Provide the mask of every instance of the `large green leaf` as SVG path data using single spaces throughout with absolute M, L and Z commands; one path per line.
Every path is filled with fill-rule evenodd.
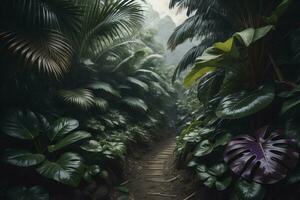
M 213 144 L 208 140 L 205 140 L 203 141 L 199 144 L 198 145 L 195 150 L 194 156 L 199 157 L 204 156 L 212 152 L 214 148 Z
M 197 95 L 199 100 L 206 105 L 219 91 L 223 80 L 224 79 L 224 75 L 223 71 L 218 71 L 210 73 L 209 73 L 202 78 L 201 79 L 199 82 L 198 88 L 197 90 L 198 94 Z
M 45 177 L 59 182 L 68 185 L 76 187 L 78 186 L 81 180 L 83 173 L 83 161 L 81 157 L 77 154 L 73 153 L 64 153 L 56 162 L 46 161 L 39 167 L 37 168 L 37 172 L 44 176 Z
M 109 105 L 108 101 L 102 98 L 94 98 L 94 104 L 98 109 L 102 111 L 106 111 L 108 109 Z
M 50 141 L 53 141 L 69 133 L 79 127 L 79 123 L 77 120 L 68 118 L 61 118 L 57 120 L 51 125 L 51 126 L 47 134 Z
M 33 166 L 39 164 L 45 160 L 45 156 L 41 154 L 35 154 L 28 152 L 30 151 L 23 150 L 11 149 L 7 149 L 2 153 L 1 158 L 1 160 L 12 165 L 18 166 L 21 167 L 28 167 Z
M 254 182 L 249 182 L 242 180 L 240 180 L 235 183 L 234 192 L 233 190 L 232 195 L 231 200 L 262 200 L 264 199 L 265 191 L 261 185 Z
M 210 167 L 208 167 L 204 165 L 198 165 L 196 169 L 196 170 L 198 177 L 203 184 L 210 188 L 215 187 L 217 190 L 222 191 L 229 187 L 230 183 L 231 183 L 232 179 L 229 175 L 228 177 L 226 176 L 224 177 L 225 172 L 228 170 L 227 166 L 223 163 L 219 163 L 221 164 L 217 164 Z
M 218 117 L 226 119 L 236 119 L 248 116 L 253 114 L 263 109 L 273 102 L 274 96 L 274 88 L 270 86 L 262 86 L 257 89 L 253 91 L 249 92 L 244 91 L 226 96 L 220 103 L 217 109 L 216 113 Z
M 192 69 L 190 73 L 185 77 L 184 81 L 184 85 L 187 87 L 189 86 L 207 74 L 216 70 L 216 68 L 214 67 L 204 67 L 202 68 L 196 68 Z
M 234 37 L 238 39 L 243 45 L 247 47 L 251 45 L 253 43 L 267 35 L 274 27 L 275 26 L 269 25 L 267 26 L 261 27 L 256 29 L 254 28 L 249 28 L 240 32 L 234 34 Z
M 64 138 L 58 141 L 56 144 L 48 146 L 48 148 L 49 152 L 53 152 L 61 149 L 69 145 L 73 144 L 77 142 L 88 138 L 91 137 L 91 134 L 87 132 L 81 131 L 77 131 L 70 134 Z
M 33 112 L 29 111 L 25 112 L 18 111 L 13 113 L 4 121 L 4 122 L 1 128 L 2 131 L 6 134 L 12 137 L 25 140 L 32 140 L 36 138 L 39 134 L 39 121 L 37 117 Z
M 7 200 L 50 200 L 48 191 L 43 188 L 39 186 L 34 186 L 30 188 L 22 187 L 16 187 L 10 188 L 7 192 Z

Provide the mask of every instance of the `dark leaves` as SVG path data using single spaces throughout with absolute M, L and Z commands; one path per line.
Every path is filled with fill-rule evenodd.
M 271 184 L 279 181 L 286 177 L 289 170 L 293 168 L 296 164 L 299 156 L 297 151 L 292 147 L 293 143 L 290 139 L 284 139 L 280 133 L 273 131 L 267 126 L 258 130 L 255 134 L 255 136 L 245 135 L 240 136 L 232 140 L 229 144 L 225 152 L 225 160 L 229 165 L 231 169 L 235 174 L 239 175 L 248 180 L 252 180 L 258 183 Z

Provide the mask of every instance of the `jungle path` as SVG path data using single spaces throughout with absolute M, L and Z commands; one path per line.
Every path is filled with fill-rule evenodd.
M 176 145 L 175 138 L 170 138 L 154 145 L 151 151 L 146 154 L 139 160 L 132 161 L 131 165 L 131 169 L 128 176 L 128 182 L 127 186 L 129 190 L 130 197 L 128 198 L 132 200 L 182 200 L 186 199 L 191 200 L 194 198 L 185 198 L 189 196 L 186 188 L 188 184 L 184 183 L 182 174 L 174 168 L 174 152 Z

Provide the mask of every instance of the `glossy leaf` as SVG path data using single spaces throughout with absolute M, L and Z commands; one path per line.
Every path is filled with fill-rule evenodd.
M 22 187 L 16 187 L 10 188 L 7 192 L 7 200 L 48 200 L 50 199 L 48 191 L 43 188 L 39 186 L 34 186 L 30 188 Z
M 260 184 L 253 182 L 249 182 L 242 180 L 240 180 L 235 183 L 234 191 L 233 189 L 231 200 L 242 200 L 240 199 L 247 200 L 263 200 L 265 195 L 265 189 Z
M 257 28 L 258 29 L 253 28 L 249 28 L 245 30 L 234 34 L 234 37 L 238 39 L 243 45 L 247 47 L 251 45 L 251 44 L 264 37 L 275 27 L 271 25 L 268 25 L 268 26 Z
M 48 132 L 47 131 L 48 138 L 51 140 L 49 141 L 53 141 L 69 133 L 78 128 L 79 124 L 79 123 L 77 120 L 68 118 L 60 118 L 54 122 L 51 126 Z
M 243 135 L 239 136 L 231 141 L 228 145 L 225 152 L 225 160 L 229 165 L 232 171 L 236 174 L 248 180 L 252 180 L 258 183 L 269 184 L 275 183 L 281 180 L 286 177 L 289 170 L 293 168 L 296 164 L 299 156 L 297 151 L 293 147 L 294 143 L 289 139 L 284 139 L 282 134 L 271 130 L 268 126 L 259 129 L 254 136 L 247 135 Z
M 274 91 L 273 87 L 269 86 L 262 86 L 256 90 L 249 92 L 244 91 L 226 96 L 220 103 L 216 111 L 217 116 L 224 119 L 236 119 L 248 116 L 253 114 L 263 109 L 272 103 L 273 100 L 275 95 L 274 96 Z
M 102 145 L 97 141 L 93 140 L 91 140 L 86 143 L 87 144 L 81 145 L 81 147 L 82 149 L 88 152 L 99 153 L 103 151 L 104 149 Z
M 187 87 L 191 85 L 199 79 L 206 75 L 207 74 L 216 70 L 216 68 L 214 67 L 202 67 L 204 68 L 196 69 L 192 69 L 192 71 L 185 77 L 184 81 L 184 85 Z
M 41 174 L 41 175 L 45 177 L 59 182 L 67 185 L 74 186 L 74 187 L 78 186 L 81 180 L 83 172 L 83 161 L 81 157 L 77 154 L 73 153 L 64 153 L 56 162 L 46 161 L 39 167 L 37 168 L 37 172 Z
M 223 71 L 214 71 L 216 72 L 209 73 L 200 79 L 199 84 L 197 90 L 197 95 L 199 100 L 206 105 L 219 91 L 223 80 L 224 79 L 224 75 Z
M 39 122 L 37 117 L 33 112 L 29 111 L 25 112 L 18 111 L 16 112 L 11 114 L 4 122 L 1 128 L 1 129 L 5 134 L 15 138 L 26 140 L 32 140 L 36 138 L 39 134 Z
M 61 149 L 65 147 L 80 141 L 91 137 L 91 134 L 87 132 L 81 131 L 77 131 L 70 134 L 64 138 L 58 141 L 56 144 L 48 146 L 48 148 L 49 152 L 53 152 Z
M 216 43 L 213 45 L 214 47 L 215 48 L 227 53 L 228 53 L 232 50 L 234 43 L 234 38 L 232 37 L 228 39 L 228 40 L 224 42 L 220 42 Z
M 230 184 L 232 180 L 231 177 L 224 176 L 224 174 L 227 170 L 226 164 L 222 163 L 221 164 L 217 164 L 213 166 L 209 167 L 208 167 L 204 165 L 198 165 L 196 169 L 197 174 L 201 182 L 208 187 L 213 188 L 214 186 L 217 190 L 222 191 L 229 187 Z
M 198 144 L 195 150 L 194 156 L 198 157 L 207 155 L 208 154 L 212 152 L 214 148 L 213 144 L 208 140 L 206 140 L 202 141 L 199 145 Z
M 7 149 L 6 151 L 5 149 L 1 156 L 1 160 L 9 164 L 21 167 L 27 167 L 34 166 L 39 164 L 45 160 L 45 156 L 41 154 L 35 154 L 28 152 L 30 151 L 23 150 L 11 149 Z

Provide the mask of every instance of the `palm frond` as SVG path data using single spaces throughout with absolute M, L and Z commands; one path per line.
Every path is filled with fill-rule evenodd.
M 11 20 L 2 20 L 1 23 L 7 27 L 20 27 L 28 33 L 32 33 L 36 31 L 45 29 L 65 30 L 75 31 L 79 29 L 80 21 L 80 17 L 82 9 L 76 2 L 75 0 L 24 0 L 21 2 L 18 0 L 2 0 L 0 7 L 0 16 Z
M 59 90 L 58 92 L 58 96 L 66 103 L 86 110 L 90 108 L 94 105 L 94 96 L 91 90 L 85 89 L 75 89 L 73 90 Z
M 188 69 L 188 67 L 192 66 L 196 60 L 197 57 L 201 56 L 205 49 L 209 47 L 214 41 L 214 38 L 206 38 L 206 39 L 202 41 L 200 45 L 195 46 L 188 51 L 183 57 L 178 64 L 174 72 L 172 80 L 173 82 L 179 77 L 181 73 Z
M 134 32 L 140 26 L 143 19 L 142 10 L 141 6 L 133 0 L 121 0 L 102 4 L 101 1 L 95 1 L 87 6 L 85 12 L 86 13 L 83 19 L 83 26 L 81 35 L 78 39 L 80 45 L 79 49 L 80 55 L 84 55 L 85 53 L 89 52 L 89 47 L 93 47 L 93 43 L 95 38 L 106 40 L 112 40 L 116 38 L 123 38 L 128 36 Z
M 122 99 L 122 103 L 123 103 L 131 108 L 131 109 L 139 111 L 146 112 L 148 111 L 148 107 L 147 105 L 142 99 L 130 97 L 125 97 L 127 98 Z
M 144 69 L 140 69 L 136 71 L 135 74 L 137 77 L 142 76 L 144 77 L 148 80 L 156 81 L 159 82 L 163 80 L 161 76 L 155 72 L 150 70 Z
M 139 65 L 139 68 L 147 68 L 155 66 L 156 68 L 156 63 L 157 65 L 156 61 L 161 61 L 163 63 L 165 58 L 164 57 L 163 55 L 159 54 L 152 54 L 148 56 L 143 59 Z M 157 67 L 159 67 L 158 65 Z
M 94 105 L 102 111 L 106 111 L 108 109 L 109 105 L 107 101 L 108 100 L 106 100 L 102 98 L 94 98 L 93 101 L 94 101 Z
M 166 89 L 162 86 L 163 85 L 157 82 L 152 82 L 154 81 L 150 82 L 150 86 L 151 90 L 157 92 L 157 93 L 160 97 L 161 95 L 169 97 L 170 96 Z
M 128 77 L 126 80 L 130 83 L 140 88 L 145 91 L 149 91 L 149 86 L 147 85 L 148 84 L 136 78 L 132 77 Z
M 94 90 L 98 90 L 103 91 L 117 97 L 121 97 L 120 96 L 119 92 L 115 89 L 113 87 L 111 84 L 104 82 L 97 81 L 97 82 L 92 83 L 87 86 L 87 88 Z
M 47 73 L 53 75 L 57 78 L 61 77 L 70 67 L 72 55 L 72 49 L 67 40 L 61 33 L 53 30 L 48 30 L 44 32 L 41 36 L 35 38 L 25 37 L 20 32 L 0 30 L 0 37 L 1 45 L 0 47 L 10 54 L 18 58 L 19 61 L 25 66 L 38 66 L 39 71 Z
M 129 50 L 127 49 L 131 49 L 145 46 L 145 44 L 138 40 L 134 40 L 126 38 L 122 38 L 118 40 L 116 38 L 115 40 L 106 42 L 102 45 L 103 41 L 100 37 L 99 42 L 95 44 L 95 47 L 93 47 L 94 51 L 95 58 L 96 62 L 103 62 L 104 59 L 108 57 L 113 57 L 117 59 L 121 59 L 128 56 Z

